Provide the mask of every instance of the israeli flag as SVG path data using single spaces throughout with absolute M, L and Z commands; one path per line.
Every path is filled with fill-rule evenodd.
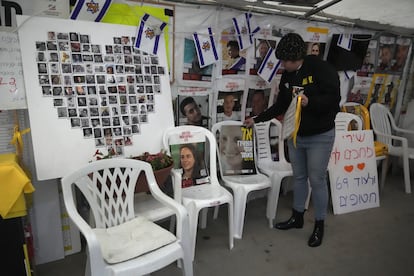
M 70 19 L 75 20 L 80 20 L 100 22 L 106 13 L 108 9 L 111 4 L 112 0 L 77 0 L 71 13 Z
M 134 42 L 134 47 L 150 54 L 157 55 L 158 51 L 159 44 L 162 37 L 163 31 L 167 24 L 153 17 L 148 14 L 144 14 L 138 27 L 135 43 Z
M 208 30 L 208 34 L 198 33 L 194 33 L 193 36 L 194 41 L 196 50 L 198 57 L 199 63 L 201 68 L 205 67 L 218 61 L 219 58 L 218 55 L 216 48 L 212 30 L 211 31 L 211 27 L 209 27 Z
M 270 48 L 267 53 L 257 73 L 260 77 L 264 79 L 267 83 L 271 83 L 279 68 L 281 63 L 280 60 L 277 59 L 275 55 L 275 50 L 271 48 Z
M 260 28 L 256 23 L 252 14 L 248 13 L 245 13 L 241 15 L 232 19 L 240 50 L 243 50 L 253 45 L 253 38 L 254 34 L 258 32 Z
M 346 50 L 351 51 L 352 43 L 352 34 L 340 34 L 338 39 L 337 46 L 338 46 Z

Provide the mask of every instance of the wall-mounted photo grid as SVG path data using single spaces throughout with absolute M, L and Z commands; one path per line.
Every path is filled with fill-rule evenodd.
M 52 97 L 59 118 L 70 120 L 71 128 L 81 128 L 84 139 L 94 139 L 96 147 L 104 147 L 114 155 L 124 155 L 124 146 L 132 146 L 132 135 L 140 134 L 140 125 L 148 122 L 148 113 L 155 112 L 154 94 L 161 93 L 160 76 L 165 74 L 165 68 L 159 64 L 158 57 L 150 55 L 132 47 L 136 38 L 127 36 L 113 37 L 113 43 L 105 45 L 95 44 L 91 41 L 89 35 L 76 32 L 49 32 L 47 34 L 47 41 L 36 41 L 36 52 L 39 83 L 44 97 Z

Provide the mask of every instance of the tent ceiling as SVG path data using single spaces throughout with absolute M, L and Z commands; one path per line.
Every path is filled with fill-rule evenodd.
M 234 8 L 240 10 L 268 14 L 275 14 L 310 20 L 334 22 L 339 24 L 343 24 L 358 27 L 368 28 L 376 30 L 410 36 L 414 36 L 414 0 L 312 0 L 283 0 L 277 1 L 255 0 L 165 0 L 165 2 L 170 2 L 203 5 L 214 5 L 220 7 Z

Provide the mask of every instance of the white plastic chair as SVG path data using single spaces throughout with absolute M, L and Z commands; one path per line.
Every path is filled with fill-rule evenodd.
M 401 134 L 414 134 L 414 130 L 403 129 L 397 126 L 391 113 L 386 106 L 379 103 L 373 103 L 370 107 L 370 112 L 371 124 L 377 140 L 387 145 L 388 147 L 388 155 L 395 156 L 402 158 L 404 175 L 405 191 L 407 193 L 411 193 L 409 159 L 414 159 L 414 148 L 409 148 L 407 138 L 398 135 Z M 388 169 L 388 163 L 389 157 L 384 160 L 383 170 L 386 172 Z M 381 186 L 383 186 L 382 182 Z
M 235 175 L 223 175 L 223 161 L 219 157 L 219 162 L 220 172 L 221 178 L 225 186 L 230 188 L 233 192 L 234 200 L 234 216 L 235 234 L 235 238 L 241 239 L 243 232 L 245 216 L 245 212 L 248 194 L 253 191 L 263 190 L 271 187 L 271 183 L 269 177 L 263 174 L 259 173 L 256 168 L 257 174 Z M 212 131 L 214 135 L 218 134 L 223 126 L 242 126 L 242 122 L 238 121 L 224 121 L 217 123 L 212 126 Z M 217 156 L 220 156 L 219 152 Z
M 189 224 L 188 215 L 185 208 L 163 193 L 158 187 L 150 164 L 140 161 L 129 159 L 108 159 L 93 162 L 62 178 L 62 189 L 64 203 L 69 216 L 85 237 L 87 244 L 87 254 L 86 275 L 100 276 L 109 275 L 145 275 L 162 268 L 177 260 L 182 261 L 183 275 L 193 275 L 193 271 L 189 245 Z M 177 231 L 175 235 L 145 218 L 134 213 L 134 190 L 140 171 L 145 173 L 150 191 L 154 198 L 161 202 L 175 213 L 177 222 Z M 91 210 L 93 225 L 88 224 L 77 211 L 75 199 L 75 187 L 83 195 Z
M 346 115 L 339 114 L 339 116 L 351 118 L 357 122 L 357 126 L 359 130 L 363 129 L 367 130 L 371 129 L 370 124 L 370 117 L 368 109 L 365 106 L 355 102 L 345 102 L 342 108 L 343 112 L 353 115 L 350 116 Z M 386 179 L 386 175 L 387 171 L 386 169 L 388 160 L 387 159 L 387 155 L 381 154 L 377 154 L 376 157 L 377 162 L 382 162 L 381 177 L 381 187 L 383 187 Z M 348 130 L 349 126 L 345 121 L 340 130 Z M 336 126 L 337 131 L 339 131 L 338 126 Z M 363 123 L 360 123 L 360 119 L 361 121 Z
M 338 112 L 335 119 L 335 130 L 338 131 L 345 131 L 352 130 L 352 127 L 356 126 L 352 123 L 355 121 L 357 130 L 362 130 L 363 128 L 363 123 L 361 118 L 357 115 L 350 113 L 342 112 Z
M 362 129 L 371 129 L 370 126 L 370 121 L 369 110 L 363 105 L 359 103 L 353 102 L 345 102 L 342 107 L 342 112 L 350 113 L 356 115 L 361 118 L 362 122 Z
M 342 112 L 338 112 L 335 119 L 335 131 L 338 132 L 344 131 L 361 130 L 365 127 L 369 126 L 369 122 L 365 123 L 361 117 L 357 115 L 352 113 Z M 381 187 L 383 187 L 386 177 L 386 167 L 387 163 L 386 160 L 386 156 L 382 155 L 380 156 L 376 156 L 376 160 L 378 161 L 382 161 L 381 183 Z M 356 126 L 356 129 L 352 129 L 355 128 Z
M 205 128 L 196 126 L 187 125 L 185 126 L 179 126 L 167 129 L 163 135 L 163 143 L 166 150 L 170 153 L 170 145 L 201 142 L 198 139 L 194 141 L 194 137 L 202 137 L 207 153 L 209 177 L 208 183 L 181 188 L 182 178 L 181 173 L 177 170 L 173 169 L 174 179 L 175 194 L 182 199 L 182 203 L 187 209 L 189 214 L 191 242 L 190 246 L 192 259 L 194 260 L 198 220 L 200 210 L 211 207 L 219 206 L 228 203 L 228 214 L 229 248 L 232 249 L 234 245 L 233 206 L 233 198 L 232 194 L 220 185 L 217 176 L 216 153 L 216 142 L 215 138 L 211 132 Z
M 255 124 L 257 141 L 257 148 L 258 160 L 257 164 L 259 171 L 260 171 L 270 177 L 272 183 L 269 196 L 272 197 L 268 201 L 267 212 L 267 216 L 269 220 L 269 227 L 273 228 L 273 222 L 277 212 L 277 206 L 281 187 L 283 186 L 285 194 L 287 193 L 288 187 L 285 186 L 290 182 L 282 183 L 283 179 L 289 176 L 293 176 L 293 171 L 291 165 L 287 160 L 285 154 L 285 146 L 283 136 L 281 135 L 282 131 L 282 123 L 276 119 L 273 119 L 269 121 Z M 270 139 L 274 139 L 277 138 L 278 152 L 278 160 L 273 160 L 272 156 Z M 308 209 L 311 195 L 311 188 L 309 184 L 309 191 L 305 205 L 305 209 Z
M 268 196 L 267 208 L 266 215 L 269 221 L 269 227 L 273 229 L 273 222 L 276 216 L 278 202 L 282 181 L 286 177 L 293 175 L 291 164 L 286 160 L 285 156 L 284 141 L 281 134 L 282 125 L 277 119 L 271 119 L 273 120 L 255 124 L 256 141 L 257 149 L 256 147 L 257 157 L 257 166 L 260 171 L 271 178 L 271 184 Z M 271 135 L 278 140 L 278 161 L 273 160 L 271 150 L 270 140 L 271 134 L 271 126 L 276 127 L 276 132 Z

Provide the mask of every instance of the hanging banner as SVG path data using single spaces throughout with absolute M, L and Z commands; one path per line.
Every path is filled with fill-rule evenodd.
M 197 32 L 193 34 L 194 42 L 196 46 L 196 50 L 200 66 L 200 68 L 203 68 L 218 61 L 219 57 L 216 48 L 216 42 L 215 44 L 213 33 L 211 28 L 209 26 L 208 30 L 208 34 L 198 33 Z
M 256 23 L 252 14 L 248 13 L 245 13 L 241 15 L 234 18 L 233 19 L 233 23 L 235 31 L 237 36 L 237 40 L 239 45 L 240 50 L 243 50 L 248 48 L 253 45 L 253 37 L 260 29 L 260 28 Z
M 109 8 L 111 4 L 112 0 L 77 0 L 75 5 L 71 12 L 70 19 L 77 20 L 82 20 L 100 22 Z
M 136 38 L 134 45 L 134 47 L 143 51 L 150 54 L 157 55 L 158 49 L 159 44 L 162 37 L 161 35 L 166 25 L 167 24 L 155 18 L 150 16 L 149 14 L 145 14 L 142 18 L 139 26 L 138 27 Z
M 276 51 L 273 49 L 269 49 L 257 73 L 260 77 L 270 84 L 275 76 L 281 64 L 280 60 L 277 59 L 274 53 Z

